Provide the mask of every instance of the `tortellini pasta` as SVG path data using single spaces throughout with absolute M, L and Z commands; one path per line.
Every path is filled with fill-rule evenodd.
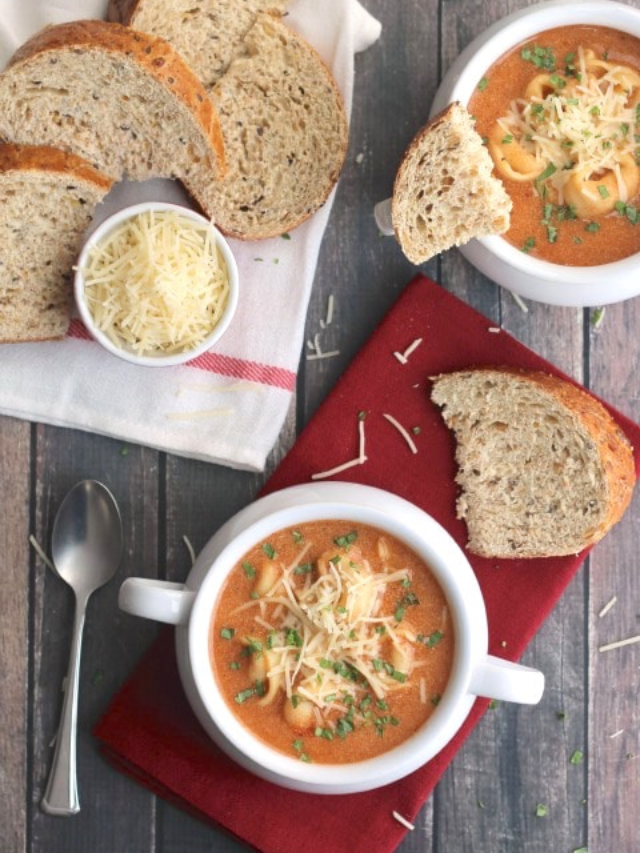
M 631 67 L 599 58 L 593 50 L 579 48 L 574 66 L 570 70 L 538 73 L 529 81 L 521 98 L 511 104 L 509 113 L 498 120 L 489 131 L 487 144 L 498 174 L 511 181 L 532 183 L 545 201 L 570 206 L 573 215 L 585 220 L 608 215 L 621 203 L 626 203 L 636 195 L 640 187 L 640 177 L 634 132 L 638 117 L 636 108 L 640 102 L 640 73 Z

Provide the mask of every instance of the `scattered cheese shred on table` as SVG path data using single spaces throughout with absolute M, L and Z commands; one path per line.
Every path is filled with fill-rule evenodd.
M 406 364 L 410 356 L 421 344 L 423 340 L 422 338 L 416 338 L 402 353 L 395 350 L 393 354 L 401 364 Z
M 396 428 L 405 440 L 410 449 L 413 454 L 417 454 L 418 450 L 413 440 L 407 431 L 394 417 L 387 413 L 383 413 L 383 417 Z
M 615 594 L 601 609 L 598 614 L 599 618 L 601 618 L 608 613 L 611 609 L 617 602 L 617 597 Z
M 57 571 L 52 561 L 48 556 L 33 534 L 29 535 L 29 541 L 33 548 L 40 558 L 44 564 L 50 568 L 53 572 L 57 574 Z
M 357 457 L 328 470 L 316 473 L 311 476 L 312 480 L 322 479 L 330 477 L 352 467 L 363 464 L 367 461 L 365 450 L 365 436 L 364 417 L 359 417 L 358 421 L 359 443 L 359 453 Z
M 414 824 L 413 824 L 396 811 L 394 810 L 392 814 L 395 820 L 396 820 L 408 829 L 408 830 L 413 831 L 415 828 Z
M 146 211 L 122 223 L 111 231 L 91 251 L 84 271 L 86 303 L 98 327 L 116 346 L 130 349 L 137 354 L 173 354 L 192 349 L 211 333 L 221 318 L 229 298 L 229 276 L 225 261 L 210 228 L 174 211 Z
M 613 642 L 599 647 L 599 651 L 603 652 L 619 648 L 631 644 L 640 643 L 640 635 L 636 635 L 636 636 L 625 639 L 618 641 Z

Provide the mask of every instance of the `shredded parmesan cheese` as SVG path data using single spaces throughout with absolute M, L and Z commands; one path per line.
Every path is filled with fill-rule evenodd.
M 396 811 L 392 811 L 392 814 L 395 820 L 397 821 L 410 831 L 413 831 L 415 828 L 414 824 L 413 824 Z
M 636 636 L 625 639 L 607 644 L 599 647 L 599 651 L 603 652 L 616 649 L 621 647 L 640 642 L 640 635 L 636 635 Z
M 413 454 L 417 454 L 418 450 L 413 440 L 405 428 L 391 415 L 383 413 L 383 417 L 396 428 L 405 440 L 410 449 Z
M 601 609 L 598 614 L 599 618 L 601 618 L 606 615 L 617 602 L 617 597 L 615 594 Z
M 358 422 L 359 442 L 359 453 L 357 457 L 328 470 L 316 473 L 311 476 L 312 480 L 324 479 L 335 475 L 358 465 L 364 464 L 367 461 L 365 443 L 366 438 L 365 433 L 364 418 L 359 418 Z
M 528 306 L 520 296 L 514 292 L 511 293 L 516 303 L 524 313 L 528 313 Z
M 576 175 L 583 184 L 591 176 L 612 173 L 617 196 L 622 203 L 628 201 L 628 187 L 623 175 L 626 160 L 634 162 L 637 143 L 633 130 L 637 121 L 636 106 L 633 94 L 640 81 L 640 74 L 630 67 L 598 59 L 593 51 L 579 47 L 574 68 L 552 74 L 542 74 L 528 85 L 527 97 L 513 101 L 507 114 L 499 122 L 501 137 L 501 162 L 516 166 L 516 172 L 520 171 L 516 158 L 521 150 L 535 179 L 551 188 L 558 203 L 565 204 L 565 190 Z M 585 197 L 597 203 L 601 193 L 585 184 L 581 189 Z
M 386 660 L 395 648 L 401 652 L 406 641 L 417 642 L 416 635 L 411 639 L 409 629 L 393 627 L 394 616 L 379 615 L 380 603 L 388 587 L 395 583 L 403 590 L 411 577 L 409 568 L 395 568 L 385 562 L 377 571 L 348 536 L 338 547 L 322 554 L 317 561 L 317 575 L 305 574 L 304 552 L 289 565 L 281 565 L 269 591 L 238 606 L 231 615 L 253 608 L 259 610 L 254 622 L 270 632 L 266 643 L 260 643 L 260 654 L 265 657 L 269 690 L 282 688 L 289 699 L 296 697 L 295 709 L 301 697 L 310 704 L 318 726 L 336 727 L 336 713 L 345 714 L 349 708 L 357 724 L 366 722 L 368 701 L 359 704 L 369 689 L 381 703 L 391 694 L 402 689 L 413 668 L 412 660 L 401 670 Z M 268 604 L 270 608 L 268 621 L 263 618 L 260 608 Z M 258 575 L 257 585 L 263 579 Z
M 186 547 L 190 557 L 192 566 L 195 565 L 196 559 L 195 551 L 191 542 L 187 536 L 183 534 L 183 541 Z
M 423 339 L 421 338 L 417 338 L 401 353 L 396 351 L 395 350 L 393 354 L 396 358 L 401 364 L 406 364 L 410 356 L 421 344 Z
M 98 327 L 117 347 L 129 349 L 139 355 L 174 354 L 191 350 L 212 332 L 222 317 L 229 300 L 229 275 L 226 264 L 210 228 L 174 211 L 149 211 L 133 217 L 118 226 L 93 248 L 89 255 L 84 272 L 86 303 Z
M 50 559 L 33 534 L 29 535 L 29 541 L 32 546 L 44 564 L 57 574 L 57 571 L 51 559 Z

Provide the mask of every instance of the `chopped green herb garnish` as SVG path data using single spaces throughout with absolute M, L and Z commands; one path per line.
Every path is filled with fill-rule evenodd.
M 432 648 L 436 646 L 443 638 L 443 634 L 440 630 L 436 630 L 422 640 L 427 647 Z
M 580 749 L 575 749 L 570 758 L 570 763 L 574 765 L 578 765 L 582 763 L 584 759 L 584 754 Z
M 544 48 L 535 44 L 533 47 L 526 47 L 521 50 L 521 58 L 532 63 L 538 68 L 544 69 L 550 71 L 555 70 L 555 58 L 552 48 Z
M 285 232 L 286 233 L 281 234 L 281 238 L 285 240 L 291 240 L 291 236 L 290 234 Z
M 333 740 L 333 732 L 331 729 L 318 726 L 314 731 L 315 736 L 323 738 L 327 740 Z
M 543 804 L 537 804 L 535 812 L 536 817 L 545 817 L 548 813 L 548 807 Z
M 262 550 L 269 559 L 273 559 L 276 555 L 276 551 L 270 543 L 264 543 L 262 546 Z
M 229 669 L 236 671 L 240 669 L 241 665 L 238 661 L 234 661 L 229 664 Z
M 438 706 L 441 700 L 441 695 L 439 694 L 433 694 L 431 697 L 431 702 L 434 706 Z
M 514 138 L 512 134 L 506 134 L 503 138 L 501 142 L 503 143 L 501 144 L 509 144 L 513 142 L 513 138 Z
M 243 562 L 242 567 L 247 578 L 252 580 L 256 575 L 256 571 L 252 564 L 248 562 Z
M 293 531 L 292 532 L 292 537 L 295 544 L 300 544 L 304 542 L 304 537 L 302 533 L 299 531 L 295 530 Z
M 599 195 L 604 199 L 608 198 L 610 194 L 606 186 L 604 185 L 598 185 L 597 190 L 598 188 Z
M 524 242 L 522 249 L 523 252 L 528 253 L 532 251 L 536 244 L 536 240 L 532 237 L 528 237 Z
M 498 707 L 500 703 L 499 700 L 493 699 L 491 699 L 488 705 L 489 710 L 494 710 Z
M 484 77 L 479 81 L 479 82 L 477 87 L 480 92 L 484 92 L 486 89 L 488 85 L 488 78 Z
M 305 563 L 297 566 L 293 569 L 293 575 L 302 575 L 311 573 L 313 569 L 313 563 Z
M 592 233 L 599 231 L 600 227 L 600 225 L 596 222 L 589 222 L 585 227 L 585 231 Z
M 567 82 L 564 78 L 555 74 L 550 76 L 549 81 L 556 89 L 561 89 L 566 86 Z
M 358 533 L 356 531 L 352 531 L 345 535 L 339 536 L 334 539 L 334 543 L 340 547 L 347 548 L 356 541 L 358 537 Z
M 223 627 L 220 631 L 220 636 L 224 639 L 231 640 L 235 633 L 235 629 L 227 627 Z
M 536 179 L 536 183 L 539 184 L 543 182 L 548 178 L 552 176 L 557 171 L 557 167 L 551 162 L 540 175 Z
M 296 752 L 300 752 L 303 748 L 304 745 L 302 740 L 298 739 L 297 739 L 293 741 L 292 745 L 294 749 Z
M 302 647 L 303 643 L 302 638 L 299 633 L 296 629 L 287 629 L 285 637 L 285 641 L 286 645 L 291 646 L 298 647 Z
M 241 704 L 243 703 L 253 696 L 255 692 L 255 687 L 251 687 L 239 692 L 234 698 L 236 703 Z

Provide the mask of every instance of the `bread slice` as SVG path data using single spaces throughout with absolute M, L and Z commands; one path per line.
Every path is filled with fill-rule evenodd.
M 219 178 L 224 167 L 223 141 L 215 112 L 201 83 L 169 43 L 118 24 L 99 21 L 80 21 L 47 27 L 19 48 L 0 78 L 0 137 L 10 142 L 51 145 L 81 156 L 113 179 L 143 180 L 154 177 L 174 177 L 182 180 L 193 196 L 201 203 L 210 184 Z
M 207 87 L 221 122 L 229 172 L 221 183 L 210 184 L 203 206 L 214 213 L 216 223 L 227 235 L 242 239 L 262 239 L 281 235 L 302 223 L 325 202 L 340 173 L 347 150 L 348 130 L 343 101 L 331 73 L 315 50 L 301 37 L 283 23 L 278 14 L 287 6 L 286 0 L 180 0 L 113 0 L 109 13 L 132 25 L 166 37 L 187 61 Z
M 112 186 L 112 181 L 75 155 L 44 147 L 25 147 L 0 143 L 0 243 L 2 250 L 0 257 L 0 342 L 12 342 L 56 339 L 64 337 L 70 321 L 72 302 L 72 266 L 79 253 L 83 235 L 89 225 L 95 208 Z
M 574 554 L 597 542 L 621 518 L 630 501 L 636 478 L 632 449 L 626 437 L 606 409 L 588 393 L 569 382 L 541 372 L 529 372 L 506 368 L 465 370 L 435 377 L 431 395 L 456 438 L 457 482 L 462 490 L 457 502 L 457 515 L 467 523 L 469 551 L 487 557 L 544 557 Z
M 476 130 L 471 116 L 461 104 L 454 102 L 428 122 L 414 138 L 405 153 L 395 179 L 392 198 L 392 222 L 396 237 L 406 257 L 414 264 L 422 264 L 437 254 L 455 246 L 460 246 L 475 238 L 505 233 L 509 228 L 512 203 L 501 181 L 492 175 L 493 163 L 489 153 Z
M 348 129 L 342 98 L 331 74 L 315 50 L 281 21 L 263 14 L 258 16 L 245 41 L 246 55 L 234 60 L 212 91 L 212 98 L 219 115 L 230 168 L 223 180 L 209 187 L 207 204 L 216 211 L 216 222 L 225 233 L 241 239 L 264 239 L 285 233 L 302 223 L 324 203 L 338 179 L 347 151 Z
M 289 4 L 289 0 L 110 0 L 107 15 L 108 19 L 163 38 L 174 45 L 207 89 L 211 89 L 224 73 L 234 57 L 243 52 L 243 40 L 260 12 L 281 15 Z

